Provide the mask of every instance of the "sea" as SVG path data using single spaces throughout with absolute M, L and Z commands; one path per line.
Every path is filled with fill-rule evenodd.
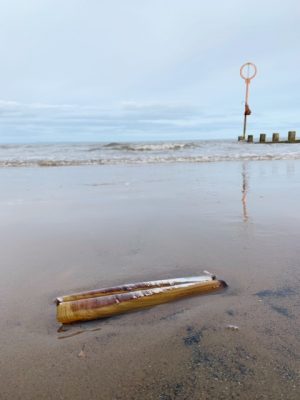
M 62 143 L 40 144 L 0 144 L 0 168 L 15 167 L 55 167 L 92 165 L 155 164 L 196 163 L 255 160 L 281 160 L 300 159 L 300 144 L 252 144 L 230 140 L 196 140 L 191 141 L 164 141 L 142 142 L 117 142 L 95 143 Z

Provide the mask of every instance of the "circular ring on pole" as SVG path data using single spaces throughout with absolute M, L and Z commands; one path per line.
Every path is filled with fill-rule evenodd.
M 240 74 L 241 78 L 245 80 L 245 81 L 249 81 L 255 77 L 257 73 L 257 69 L 256 65 L 250 62 L 246 62 L 248 63 L 243 64 L 240 69 Z M 251 71 L 251 75 L 250 73 Z

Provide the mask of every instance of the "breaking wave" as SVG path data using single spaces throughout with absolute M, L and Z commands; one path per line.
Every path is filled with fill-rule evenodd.
M 123 151 L 128 151 L 132 152 L 139 151 L 137 152 L 146 151 L 151 152 L 151 151 L 155 152 L 168 151 L 173 151 L 186 149 L 199 147 L 199 143 L 198 145 L 192 142 L 184 143 L 149 143 L 145 144 L 135 143 L 119 143 L 113 142 L 102 146 L 108 149 Z M 92 151 L 94 150 L 89 150 Z
M 61 159 L 53 160 L 14 160 L 0 161 L 0 167 L 60 167 L 77 166 L 100 165 L 128 165 L 151 164 L 164 164 L 187 163 L 199 163 L 218 162 L 241 161 L 285 160 L 296 160 L 300 159 L 300 154 L 288 154 L 274 155 L 270 154 L 260 155 L 231 155 L 193 156 L 171 157 L 173 156 L 161 157 L 150 157 L 144 158 L 140 157 L 130 158 L 108 158 L 104 159 L 66 160 Z

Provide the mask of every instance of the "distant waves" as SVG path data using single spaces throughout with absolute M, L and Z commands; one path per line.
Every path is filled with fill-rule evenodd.
M 195 163 L 254 160 L 254 161 L 263 160 L 300 159 L 300 144 L 254 144 L 240 143 L 233 141 L 178 141 L 176 142 L 119 143 L 67 144 L 28 144 L 0 145 L 0 167 L 55 167 L 89 165 L 156 164 L 189 163 Z

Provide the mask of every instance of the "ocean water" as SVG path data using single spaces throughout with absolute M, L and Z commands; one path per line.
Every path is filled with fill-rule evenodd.
M 95 165 L 149 164 L 192 163 L 227 161 L 260 160 L 300 159 L 300 144 L 251 144 L 234 141 L 214 141 L 175 141 L 153 142 L 99 143 L 35 144 L 22 144 L 0 145 L 0 167 L 37 167 Z

